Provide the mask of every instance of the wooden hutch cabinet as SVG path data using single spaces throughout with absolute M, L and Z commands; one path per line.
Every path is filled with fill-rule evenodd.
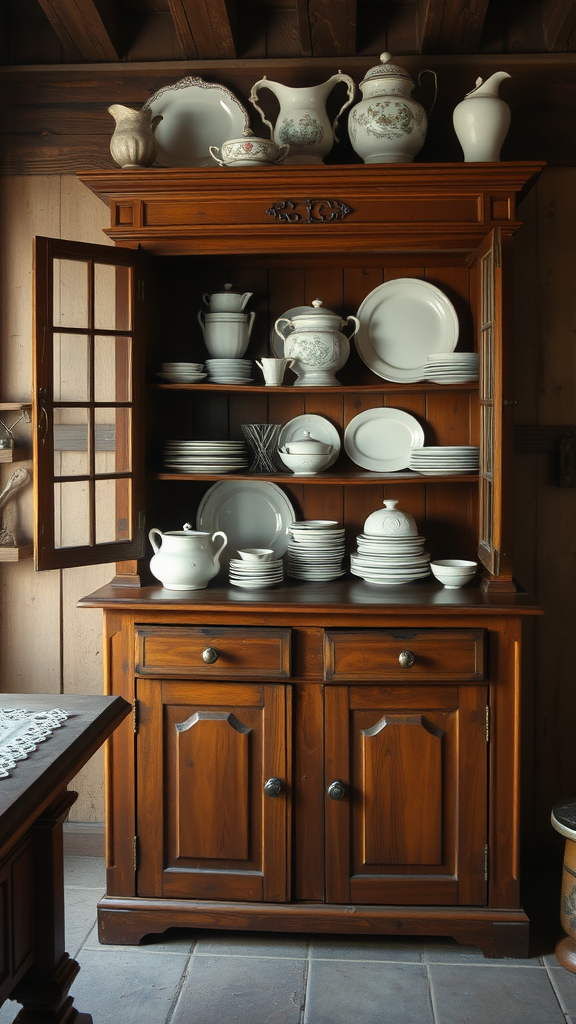
M 134 716 L 110 740 L 107 765 L 108 891 L 98 907 L 101 941 L 121 944 L 173 926 L 447 936 L 479 945 L 488 956 L 527 955 L 528 921 L 519 904 L 519 730 L 521 623 L 539 608 L 514 582 L 509 528 L 513 400 L 509 347 L 509 266 L 517 196 L 541 168 L 537 163 L 320 166 L 85 172 L 80 179 L 110 205 L 113 248 L 37 240 L 38 340 L 35 387 L 39 567 L 118 560 L 116 579 L 79 603 L 104 610 L 106 690 L 134 703 Z M 302 519 L 337 519 L 345 524 L 349 552 L 367 516 L 389 497 L 414 516 L 432 557 L 479 558 L 485 571 L 462 590 L 446 590 L 432 578 L 400 587 L 380 587 L 349 576 L 324 584 L 292 580 L 266 590 L 238 591 L 223 573 L 203 590 L 175 593 L 149 581 L 147 529 L 175 529 L 195 520 L 198 505 L 217 474 L 175 474 L 162 467 L 162 444 L 167 438 L 242 439 L 241 423 L 284 423 L 303 412 L 325 415 L 341 433 L 358 412 L 383 405 L 405 410 L 421 421 L 427 445 L 480 445 L 480 473 L 463 475 L 380 474 L 360 469 L 343 452 L 332 469 L 313 477 L 274 474 Z M 391 383 L 373 374 L 353 351 L 335 387 L 166 385 L 155 376 L 162 360 L 205 358 L 197 316 L 204 295 L 229 281 L 252 293 L 256 319 L 248 357 L 267 355 L 273 322 L 288 309 L 318 298 L 345 317 L 381 282 L 402 277 L 423 278 L 442 289 L 457 309 L 461 350 L 480 351 L 480 384 Z M 83 453 L 57 450 L 56 438 L 81 421 L 86 439 Z M 114 293 L 106 315 L 98 311 L 106 286 Z M 81 384 L 68 370 L 81 361 Z

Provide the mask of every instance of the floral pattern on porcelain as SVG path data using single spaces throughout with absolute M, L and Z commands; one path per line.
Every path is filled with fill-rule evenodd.
M 357 140 L 357 127 L 362 127 L 369 134 L 379 138 L 396 139 L 415 131 L 419 132 L 424 136 L 426 129 L 426 117 L 424 111 L 412 109 L 402 102 L 391 100 L 372 101 L 368 108 L 358 113 L 358 107 L 351 112 L 349 123 L 349 130 L 352 141 Z
M 295 147 L 313 146 L 319 144 L 323 141 L 325 133 L 322 125 L 318 120 L 307 112 L 297 119 L 286 117 L 282 122 L 278 132 L 279 142 Z
M 312 334 L 305 337 L 299 336 L 293 336 L 288 338 L 285 348 L 286 353 L 291 357 L 298 358 L 304 361 L 307 365 L 316 367 L 329 366 L 338 362 L 340 356 L 339 347 L 334 340 L 327 341 L 321 334 Z

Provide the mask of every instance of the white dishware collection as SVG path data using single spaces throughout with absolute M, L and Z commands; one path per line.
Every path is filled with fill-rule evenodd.
M 192 473 L 228 473 L 244 469 L 248 466 L 248 462 L 246 446 L 243 442 L 229 441 L 197 440 L 193 441 L 177 440 L 168 440 L 164 444 L 163 466 L 173 472 Z
M 229 566 L 229 582 L 233 585 L 245 589 L 260 589 L 276 585 L 283 581 L 284 575 L 283 558 L 276 558 L 272 549 L 256 548 L 237 551 L 240 557 L 236 559 L 230 559 Z
M 287 565 L 287 575 L 296 579 L 312 582 L 324 582 L 336 579 L 344 575 L 346 571 L 343 564 L 345 553 L 345 530 L 338 521 L 320 520 L 309 520 L 305 521 L 294 521 L 288 526 Z
M 409 468 L 416 472 L 426 475 L 457 475 L 477 473 L 479 468 L 479 448 L 475 446 L 429 446 L 411 450 Z
M 357 537 L 357 553 L 350 555 L 351 573 L 373 584 L 388 586 L 412 582 L 430 575 L 430 554 L 424 551 L 425 538 L 418 535 L 417 525 L 413 517 L 397 508 L 398 502 L 394 500 L 385 500 L 383 508 L 371 514 L 364 523 L 364 532 Z

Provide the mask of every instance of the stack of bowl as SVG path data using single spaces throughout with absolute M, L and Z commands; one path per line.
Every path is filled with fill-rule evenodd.
M 287 574 L 293 578 L 315 582 L 329 581 L 344 575 L 343 560 L 345 552 L 344 529 L 337 521 L 315 520 L 291 522 L 288 528 L 289 536 L 287 554 Z
M 432 562 L 430 567 L 434 576 L 443 584 L 446 589 L 458 589 L 463 586 L 471 580 L 475 574 L 477 569 L 477 562 L 459 559 L 446 559 Z
M 351 554 L 351 573 L 369 582 L 380 585 L 396 585 L 411 582 L 429 575 L 430 554 L 423 550 L 425 538 L 419 536 L 415 521 L 412 516 L 395 508 L 399 502 L 395 500 L 385 500 L 384 509 L 380 509 L 370 515 L 365 521 L 363 533 L 357 537 L 358 550 L 357 554 Z
M 276 558 L 273 549 L 253 548 L 238 551 L 239 559 L 230 559 L 229 566 L 229 580 L 232 585 L 246 589 L 258 589 L 275 585 L 283 581 L 283 558 Z

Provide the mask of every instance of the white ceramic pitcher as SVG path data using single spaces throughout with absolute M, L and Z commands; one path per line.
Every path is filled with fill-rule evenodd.
M 110 151 L 113 158 L 119 166 L 126 169 L 149 166 L 154 162 L 158 151 L 158 145 L 154 133 L 157 125 L 162 119 L 162 115 L 157 115 L 153 117 L 150 109 L 143 109 L 138 111 L 120 104 L 113 104 L 107 109 L 115 120 L 116 126 L 110 144 Z
M 352 79 L 339 71 L 324 83 L 314 86 L 295 88 L 268 80 L 265 76 L 253 85 L 250 96 L 251 102 L 273 134 L 274 141 L 279 145 L 287 145 L 291 148 L 284 164 L 321 163 L 338 139 L 336 131 L 339 118 L 354 100 L 355 85 Z M 326 113 L 326 102 L 334 86 L 341 82 L 347 84 L 347 97 L 332 125 Z M 258 91 L 263 88 L 270 90 L 278 100 L 280 108 L 275 126 L 271 124 L 258 104 Z
M 212 534 L 193 530 L 187 522 L 181 531 L 168 531 L 163 533 L 157 528 L 151 528 L 148 536 L 155 553 L 150 562 L 150 571 L 162 584 L 166 590 L 186 590 L 203 589 L 218 572 L 220 567 L 219 558 L 227 542 L 227 535 L 220 530 Z M 222 538 L 222 544 L 216 550 L 213 543 L 217 537 Z M 161 539 L 161 544 L 157 543 L 156 537 Z
M 484 82 L 481 77 L 476 80 L 476 85 L 455 108 L 453 114 L 454 129 L 463 150 L 465 162 L 495 162 L 500 160 L 500 151 L 510 126 L 511 116 L 509 107 L 498 95 L 500 84 L 506 79 L 511 77 L 507 72 L 501 71 L 495 73 Z

